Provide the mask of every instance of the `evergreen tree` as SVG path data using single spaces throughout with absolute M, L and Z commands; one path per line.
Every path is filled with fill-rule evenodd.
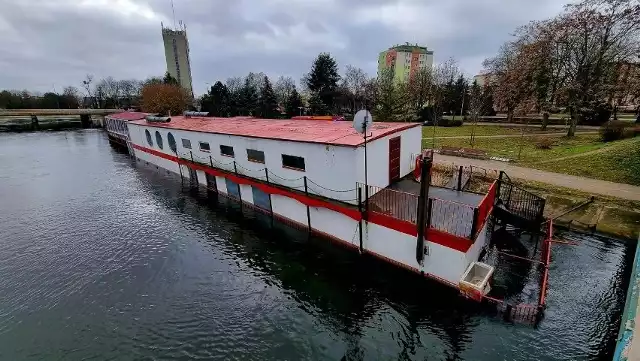
M 312 115 L 327 115 L 329 114 L 329 110 L 325 103 L 323 101 L 321 97 L 318 93 L 313 92 L 310 97 L 309 100 L 309 109 Z
M 285 110 L 288 117 L 292 117 L 300 115 L 300 107 L 304 106 L 300 95 L 294 87 L 291 92 L 285 104 Z
M 453 87 L 453 104 L 454 108 L 452 110 L 453 114 L 460 115 L 464 115 L 468 107 L 468 97 L 469 99 L 468 90 L 468 84 L 466 80 L 461 74 L 456 81 Z
M 259 103 L 259 114 L 262 118 L 273 119 L 280 117 L 280 113 L 276 96 L 269 79 L 266 75 L 264 79 L 260 94 Z
M 163 79 L 163 83 L 166 84 L 178 85 L 178 82 L 176 78 L 175 78 L 167 71 Z
M 336 61 L 331 57 L 329 53 L 320 53 L 313 63 L 310 73 L 305 76 L 303 80 L 310 92 L 316 95 L 317 99 L 313 101 L 319 100 L 325 106 L 323 107 L 316 103 L 318 109 L 325 109 L 326 112 L 334 107 L 337 87 L 340 78 Z
M 258 90 L 254 84 L 251 81 L 250 77 L 246 77 L 244 84 L 240 91 L 238 104 L 239 108 L 238 111 L 240 115 L 245 115 L 252 116 L 256 115 L 259 111 L 259 99 Z
M 211 115 L 216 116 L 225 117 L 229 116 L 229 92 L 226 86 L 219 81 L 217 81 L 210 89 L 208 93 L 203 97 L 202 102 L 202 110 L 210 113 Z

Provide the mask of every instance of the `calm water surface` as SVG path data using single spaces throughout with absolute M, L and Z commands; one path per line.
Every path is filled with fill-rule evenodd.
M 510 324 L 457 297 L 456 293 L 393 268 L 332 246 L 276 224 L 273 229 L 263 216 L 243 215 L 237 206 L 209 201 L 184 189 L 176 178 L 152 167 L 132 164 L 129 157 L 111 150 L 103 132 L 92 130 L 50 133 L 0 134 L 0 360 L 150 360 L 154 359 L 299 360 L 609 360 L 613 350 L 633 252 L 625 244 L 607 239 L 564 234 L 565 238 L 577 240 L 579 246 L 555 246 L 547 315 L 538 328 Z

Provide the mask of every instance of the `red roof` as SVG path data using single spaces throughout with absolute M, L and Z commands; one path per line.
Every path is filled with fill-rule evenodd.
M 118 113 L 109 115 L 108 117 L 110 118 L 129 121 L 140 120 L 145 118 L 148 114 L 149 113 L 137 112 L 121 112 L 123 113 Z
M 208 118 L 175 116 L 169 123 L 154 123 L 143 120 L 134 121 L 131 123 L 145 126 L 210 133 L 260 138 L 349 146 L 357 146 L 364 143 L 363 137 L 353 129 L 351 122 L 321 122 L 314 120 L 310 120 L 238 118 Z M 371 140 L 401 131 L 410 128 L 420 126 L 420 123 L 374 123 L 370 132 Z

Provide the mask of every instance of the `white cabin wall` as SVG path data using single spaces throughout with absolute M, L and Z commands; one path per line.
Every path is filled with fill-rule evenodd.
M 401 137 L 400 156 L 400 176 L 403 177 L 411 172 L 411 155 L 421 153 L 422 127 L 417 126 L 389 135 L 374 140 L 367 143 L 368 175 L 368 184 L 370 185 L 384 188 L 389 185 L 389 140 L 399 136 Z M 364 184 L 364 145 L 357 148 L 356 156 L 357 162 L 357 177 L 359 182 Z
M 355 203 L 356 191 L 344 192 L 356 188 L 356 172 L 355 167 L 356 149 L 352 147 L 254 138 L 151 127 L 133 125 L 132 143 L 174 156 L 168 145 L 167 134 L 171 131 L 176 141 L 178 155 L 187 159 L 193 157 L 194 161 L 210 164 L 212 156 L 215 167 L 234 172 L 233 161 L 235 160 L 238 173 L 261 180 L 266 180 L 264 168 L 269 168 L 269 181 L 299 190 L 304 191 L 304 175 L 309 179 L 308 188 L 310 193 L 344 201 Z M 282 167 L 282 153 L 305 158 L 305 172 Z M 265 155 L 265 163 L 250 162 L 247 158 L 247 149 L 263 151 Z M 220 144 L 234 147 L 234 158 L 220 155 Z M 163 139 L 163 149 L 158 148 L 155 139 L 156 130 L 160 133 Z M 153 141 L 153 146 L 148 145 L 144 130 L 149 128 Z M 199 142 L 208 142 L 210 147 L 210 152 L 200 150 Z M 191 140 L 192 149 L 183 148 L 182 138 Z
M 306 206 L 294 199 L 275 194 L 271 196 L 272 211 L 275 213 L 298 223 L 305 226 L 308 224 L 307 219 Z
M 465 253 L 447 247 L 439 244 L 427 241 L 425 244 L 428 248 L 428 255 L 425 255 L 424 262 L 424 272 L 431 274 L 457 285 L 459 281 L 466 269 L 468 264 L 465 257 Z
M 412 154 L 420 154 L 422 150 L 422 126 L 417 127 L 411 128 L 401 132 L 401 156 L 400 169 L 401 177 L 403 177 L 410 173 L 413 167 L 412 160 Z
M 359 247 L 359 239 L 358 224 L 359 222 L 342 214 L 323 208 L 310 207 L 310 215 L 312 228 L 358 247 Z
M 226 194 L 228 193 L 226 185 L 226 181 L 224 177 L 218 176 L 216 176 L 216 183 L 217 189 L 219 193 Z
M 479 256 L 484 246 L 486 245 L 487 241 L 488 228 L 489 222 L 487 221 L 484 225 L 477 237 L 474 243 L 468 251 L 467 250 L 466 257 L 467 265 L 473 262 L 478 261 Z
M 416 237 L 379 225 L 372 223 L 368 223 L 363 229 L 365 237 L 364 244 L 366 249 L 383 256 L 411 267 L 416 270 L 420 269 L 415 256 L 416 242 Z
M 252 187 L 249 185 L 243 184 L 239 184 L 240 191 L 242 199 L 242 201 L 250 204 L 254 204 L 253 200 L 253 196 Z

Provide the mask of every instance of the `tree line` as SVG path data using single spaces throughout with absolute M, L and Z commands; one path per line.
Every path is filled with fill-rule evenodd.
M 510 120 L 516 113 L 525 114 L 529 112 L 543 113 L 546 120 L 550 114 L 565 108 L 571 120 L 569 135 L 573 135 L 577 123 L 598 124 L 608 120 L 612 113 L 615 117 L 619 106 L 625 104 L 638 104 L 640 97 L 640 3 L 636 0 L 584 0 L 579 3 L 566 5 L 561 13 L 549 19 L 532 22 L 517 29 L 513 38 L 504 44 L 496 56 L 485 60 L 484 65 L 496 105 L 507 112 Z
M 466 79 L 453 58 L 431 69 L 427 68 L 421 69 L 406 81 L 400 81 L 394 77 L 393 69 L 382 70 L 376 77 L 370 77 L 363 69 L 350 65 L 346 66 L 344 74 L 339 74 L 337 62 L 329 53 L 320 53 L 313 62 L 310 71 L 300 79 L 300 91 L 293 78 L 280 76 L 274 83 L 263 73 L 250 73 L 243 78 L 237 77 L 228 78 L 225 82 L 217 81 L 210 88 L 199 100 L 201 110 L 216 116 L 255 116 L 265 118 L 290 117 L 303 114 L 318 115 L 351 115 L 363 108 L 371 110 L 378 121 L 388 121 L 403 122 L 433 119 L 438 120 L 442 114 L 468 115 L 472 109 L 479 115 L 492 115 L 492 94 Z

